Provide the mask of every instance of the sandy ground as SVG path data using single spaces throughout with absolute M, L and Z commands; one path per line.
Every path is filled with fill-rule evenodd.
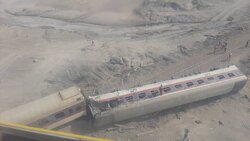
M 39 98 L 68 87 L 76 85 L 81 87 L 86 95 L 94 95 L 112 91 L 118 89 L 122 89 L 163 80 L 173 77 L 179 77 L 200 71 L 205 71 L 215 67 L 221 67 L 236 63 L 245 74 L 250 75 L 250 49 L 242 48 L 250 37 L 250 1 L 246 0 L 128 0 L 42 0 L 0 0 L 0 107 L 0 112 Z M 246 87 L 238 93 L 218 99 L 197 103 L 139 118 L 121 124 L 136 127 L 136 130 L 117 131 L 107 132 L 105 128 L 97 131 L 88 131 L 85 127 L 82 119 L 71 124 L 72 132 L 89 134 L 101 137 L 106 137 L 117 140 L 181 140 L 185 128 L 189 129 L 192 140 L 226 140 L 240 140 L 245 141 L 249 140 L 250 124 L 249 82 Z M 228 39 L 230 51 L 234 54 L 231 61 L 226 61 L 226 54 L 212 54 L 214 46 L 224 39 Z M 187 54 L 181 54 L 178 45 L 184 45 L 187 49 Z M 149 131 L 148 135 L 135 136 L 145 131 Z M 91 45 L 92 39 L 95 44 Z

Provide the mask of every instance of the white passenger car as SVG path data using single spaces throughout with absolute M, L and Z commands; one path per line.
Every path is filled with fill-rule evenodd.
M 124 90 L 115 92 L 92 97 L 90 97 L 91 105 L 89 105 L 90 112 L 97 126 L 105 124 L 125 120 L 134 117 L 158 111 L 185 104 L 209 98 L 229 93 L 235 91 L 235 92 L 242 88 L 245 84 L 248 78 L 235 66 L 230 66 L 230 67 L 199 74 L 178 79 L 171 80 L 148 85 L 127 90 Z

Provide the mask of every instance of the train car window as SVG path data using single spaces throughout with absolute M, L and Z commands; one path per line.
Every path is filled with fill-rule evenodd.
M 101 111 L 107 111 L 105 110 L 109 109 L 109 105 L 110 107 L 109 102 L 102 102 L 101 104 L 100 102 L 100 106 L 98 103 L 98 108 L 99 106 Z
M 129 97 L 125 97 L 125 98 L 128 102 L 133 101 L 133 96 L 127 96 Z
M 210 81 L 214 80 L 214 77 L 210 77 L 208 78 L 206 79 Z
M 73 109 L 69 108 L 71 109 L 68 109 L 69 114 L 72 114 L 73 113 Z
M 111 107 L 115 107 L 119 105 L 119 103 L 118 99 L 115 99 L 110 101 L 110 105 Z
M 230 77 L 234 77 L 235 75 L 232 73 L 228 73 L 229 78 Z
M 157 96 L 159 93 L 159 91 L 155 90 L 156 91 L 151 91 L 152 96 Z
M 182 88 L 182 85 L 180 84 L 176 85 L 175 84 L 175 88 L 180 89 L 178 88 Z
M 171 88 L 170 87 L 166 87 L 162 89 L 164 90 L 163 91 L 166 93 L 171 91 Z
M 204 80 L 197 80 L 198 84 L 200 84 L 204 83 Z
M 224 75 L 221 75 L 217 76 L 220 80 L 225 78 L 225 76 Z
M 193 82 L 188 82 L 185 84 L 189 87 L 190 87 L 194 85 Z
M 141 93 L 138 95 L 140 99 L 142 99 L 146 97 L 146 94 L 145 93 Z
M 118 104 L 120 104 L 124 102 L 124 99 L 123 98 L 119 98 L 118 100 Z
M 62 118 L 65 116 L 64 112 L 59 112 L 61 113 L 57 113 L 55 116 L 57 119 Z
M 82 110 L 82 106 L 80 105 L 79 105 L 74 109 L 77 111 L 78 111 Z

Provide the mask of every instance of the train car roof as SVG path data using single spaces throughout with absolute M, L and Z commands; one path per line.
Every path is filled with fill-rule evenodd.
M 130 93 L 134 93 L 142 91 L 148 89 L 152 89 L 158 87 L 167 85 L 175 83 L 177 83 L 181 82 L 200 78 L 205 77 L 210 77 L 208 76 L 224 73 L 235 70 L 240 70 L 234 65 L 231 66 L 227 67 L 228 68 L 219 69 L 211 71 L 198 74 L 190 76 L 180 78 L 171 80 L 167 80 L 165 81 L 159 82 L 152 84 L 145 85 L 140 87 L 132 88 L 127 90 L 123 90 L 110 93 L 98 95 L 99 96 L 90 96 L 89 98 L 94 100 L 97 101 L 105 99 L 110 99 L 110 98 L 119 96 L 128 95 Z
M 82 95 L 80 91 L 80 88 L 76 87 L 71 87 L 66 89 L 52 94 L 36 100 L 20 106 L 14 108 L 1 113 L 0 114 L 0 121 L 5 121 L 22 122 L 30 122 L 38 119 L 49 114 L 53 114 L 56 111 L 63 110 L 61 109 L 66 107 L 64 106 L 68 106 L 70 105 L 77 100 L 76 99 L 75 97 L 83 96 Z

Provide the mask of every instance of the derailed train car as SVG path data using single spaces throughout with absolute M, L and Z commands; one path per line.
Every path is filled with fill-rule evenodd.
M 93 118 L 95 126 L 100 126 L 132 118 L 138 116 L 147 114 L 158 111 L 201 100 L 225 94 L 235 91 L 235 92 L 242 88 L 245 84 L 248 78 L 235 66 L 230 66 L 230 67 L 222 69 L 212 71 L 178 79 L 161 82 L 131 89 L 101 95 L 97 96 L 89 97 L 90 103 L 88 107 Z
M 37 100 L 31 102 L 17 107 L 2 113 L 0 113 L 0 121 L 3 121 L 19 123 L 36 127 L 40 127 L 44 128 L 51 129 L 55 128 L 71 121 L 86 114 L 85 106 L 86 108 L 85 100 L 78 87 L 71 87 L 69 88 L 64 90 L 50 95 Z
M 162 110 L 189 103 L 225 94 L 235 91 L 236 92 L 244 86 L 248 78 L 235 66 L 229 66 L 231 67 L 212 71 L 178 79 L 171 80 L 160 82 L 126 90 L 118 91 L 111 93 L 88 97 L 83 95 L 78 87 L 72 87 L 45 97 L 20 106 L 2 113 L 0 113 L 0 121 L 4 121 L 20 123 L 37 127 L 52 129 L 67 123 L 82 116 L 89 116 L 92 120 L 95 127 L 96 127 L 120 121 Z

